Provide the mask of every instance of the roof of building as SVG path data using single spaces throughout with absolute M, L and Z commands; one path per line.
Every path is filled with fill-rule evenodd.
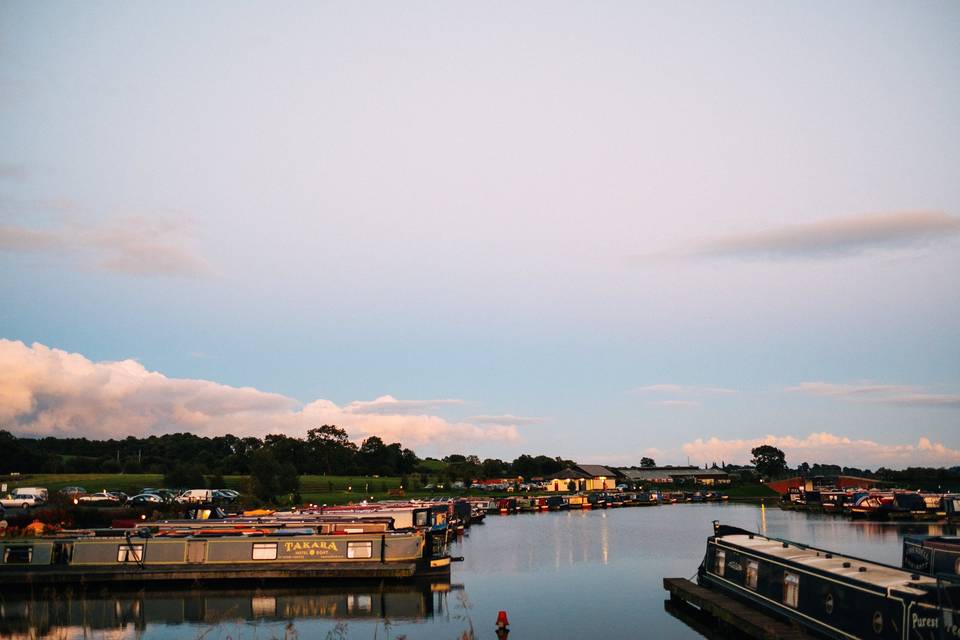
M 592 477 L 616 477 L 621 475 L 618 471 L 601 465 L 577 465 L 576 468 L 588 474 Z
M 621 476 L 621 472 L 599 465 L 577 465 L 571 468 L 562 470 L 559 472 L 548 477 L 547 479 L 586 479 L 603 477 L 614 478 Z
M 696 467 L 650 467 L 638 469 L 620 469 L 621 473 L 632 480 L 647 480 L 660 478 L 687 477 L 710 478 L 723 478 L 728 477 L 728 473 L 721 469 L 703 469 Z

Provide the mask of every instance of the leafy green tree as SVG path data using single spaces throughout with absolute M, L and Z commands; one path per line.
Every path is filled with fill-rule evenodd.
M 299 489 L 299 476 L 293 464 L 289 462 L 280 463 L 269 449 L 263 448 L 250 454 L 250 490 L 256 497 L 269 502 L 275 502 L 278 495 L 290 493 L 297 493 Z
M 333 475 L 344 475 L 354 472 L 356 467 L 357 446 L 349 440 L 346 431 L 333 425 L 324 425 L 320 427 L 310 429 L 307 434 L 307 447 L 312 460 L 312 469 L 321 473 Z
M 180 462 L 173 466 L 164 476 L 164 483 L 169 488 L 182 488 L 187 489 L 202 488 L 207 487 L 204 478 L 203 469 L 199 464 L 193 463 L 184 463 Z
M 655 467 L 656 465 L 655 460 L 649 457 L 642 457 L 640 461 L 640 467 Z
M 751 450 L 752 457 L 752 463 L 761 475 L 769 477 L 776 477 L 782 475 L 787 469 L 785 455 L 783 451 L 771 445 L 761 445 Z

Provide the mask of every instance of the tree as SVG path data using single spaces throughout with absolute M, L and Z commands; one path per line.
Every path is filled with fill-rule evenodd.
M 269 449 L 261 448 L 250 454 L 250 474 L 251 492 L 257 497 L 266 501 L 275 502 L 277 495 L 289 493 L 297 493 L 299 489 L 299 477 L 293 464 L 289 462 L 280 463 Z
M 761 475 L 769 477 L 775 477 L 783 474 L 787 469 L 785 455 L 783 451 L 771 445 L 762 445 L 750 450 L 753 457 L 752 463 Z
M 164 483 L 167 487 L 188 489 L 195 488 L 202 488 L 206 486 L 202 467 L 194 463 L 186 463 L 180 462 L 173 466 L 164 476 Z
M 344 475 L 355 471 L 355 459 L 357 448 L 355 444 L 349 441 L 348 436 L 345 430 L 332 425 L 324 425 L 317 428 L 310 429 L 307 434 L 307 447 L 314 469 L 326 474 L 337 475 Z
M 640 467 L 655 467 L 656 465 L 655 460 L 649 457 L 642 457 L 640 461 Z

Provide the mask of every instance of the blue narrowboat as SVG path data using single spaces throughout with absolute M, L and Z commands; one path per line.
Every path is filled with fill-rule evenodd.
M 699 584 L 743 601 L 771 615 L 794 622 L 816 636 L 843 639 L 859 638 L 928 640 L 960 636 L 960 609 L 945 603 L 960 603 L 960 583 L 832 552 L 785 540 L 771 538 L 714 522 L 714 534 L 708 538 L 706 553 L 698 572 Z

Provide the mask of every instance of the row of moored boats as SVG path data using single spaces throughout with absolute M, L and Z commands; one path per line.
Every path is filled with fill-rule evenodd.
M 893 490 L 885 491 L 858 489 L 823 489 L 813 490 L 791 489 L 789 493 L 783 494 L 780 501 L 780 509 L 819 512 L 875 520 L 935 520 L 960 518 L 960 495 L 939 493 Z

